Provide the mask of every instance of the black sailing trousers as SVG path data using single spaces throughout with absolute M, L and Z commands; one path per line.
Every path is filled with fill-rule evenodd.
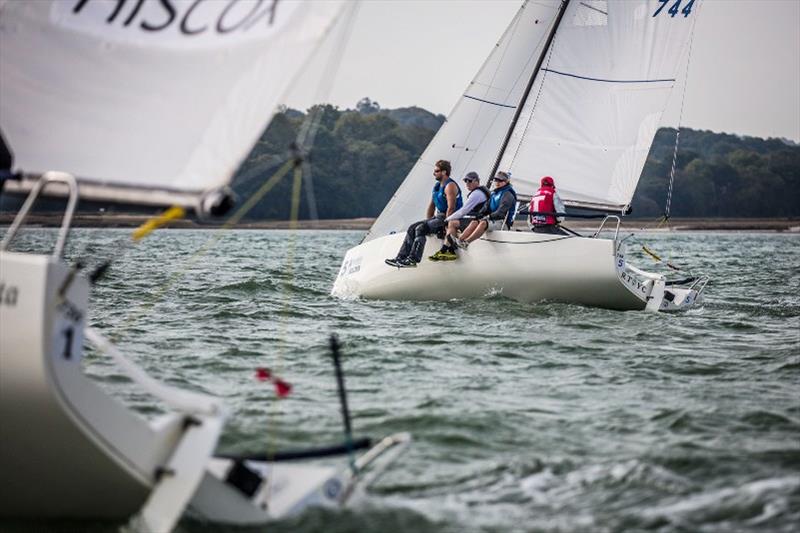
M 410 225 L 407 231 L 403 244 L 398 253 L 396 259 L 402 259 L 409 258 L 418 263 L 421 262 L 424 251 L 427 236 L 431 234 L 443 233 L 446 225 L 443 215 L 432 218 L 416 222 Z

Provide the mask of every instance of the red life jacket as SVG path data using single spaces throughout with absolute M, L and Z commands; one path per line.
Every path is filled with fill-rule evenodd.
M 542 186 L 532 198 L 529 207 L 530 212 L 554 213 L 556 211 L 553 196 L 555 192 L 555 187 Z M 556 217 L 551 215 L 530 215 L 530 220 L 533 225 L 553 225 L 557 223 Z

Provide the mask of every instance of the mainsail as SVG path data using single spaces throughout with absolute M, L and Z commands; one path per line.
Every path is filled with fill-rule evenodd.
M 499 158 L 499 169 L 512 171 L 514 188 L 522 195 L 531 195 L 537 190 L 541 176 L 554 176 L 560 195 L 568 205 L 622 211 L 630 203 L 695 23 L 699 0 L 576 0 L 568 1 L 532 1 L 523 5 L 498 45 L 442 127 L 368 234 L 367 240 L 400 229 L 422 216 L 431 184 L 430 168 L 436 159 L 451 159 L 455 177 L 473 169 L 485 177 Z M 565 9 L 549 47 L 544 51 L 543 45 L 560 8 Z M 505 149 L 500 153 L 516 107 L 522 107 Z M 473 106 L 474 90 L 486 90 L 483 106 Z M 534 83 L 522 102 L 524 89 L 533 76 Z M 539 71 L 532 72 L 541 57 Z
M 82 198 L 138 203 L 197 205 L 199 195 L 225 186 L 262 131 L 293 80 L 332 25 L 343 2 L 281 2 L 277 0 L 218 0 L 210 3 L 187 0 L 38 0 L 0 3 L 0 127 L 15 157 L 15 170 L 34 175 L 53 169 L 76 175 Z M 7 183 L 9 190 L 25 190 L 25 184 Z
M 567 204 L 620 211 L 630 204 L 672 88 L 693 27 L 699 2 L 694 0 L 609 1 L 603 0 L 583 0 L 570 2 L 501 161 L 500 167 L 512 171 L 518 192 L 529 195 L 537 190 L 540 176 L 554 176 L 560 194 Z

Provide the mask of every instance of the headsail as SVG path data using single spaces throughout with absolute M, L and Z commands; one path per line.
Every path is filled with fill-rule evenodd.
M 472 170 L 478 171 L 483 179 L 494 163 L 518 105 L 544 47 L 558 11 L 560 0 L 536 0 L 523 5 L 477 74 L 451 112 L 446 121 L 412 169 L 392 199 L 373 225 L 365 239 L 369 240 L 396 231 L 404 231 L 410 223 L 422 217 L 429 200 L 429 193 L 433 183 L 432 168 L 436 160 L 443 159 L 451 160 L 454 178 Z
M 39 0 L 0 3 L 0 127 L 15 156 L 15 169 L 31 174 L 57 169 L 77 176 L 83 198 L 139 203 L 176 203 L 192 206 L 204 192 L 225 186 L 263 129 L 293 80 L 335 20 L 343 2 L 283 2 L 272 0 L 195 2 L 190 0 Z M 24 188 L 10 182 L 9 189 Z
M 621 211 L 630 203 L 677 74 L 679 64 L 695 23 L 699 0 L 654 0 L 640 1 L 583 0 L 570 2 L 499 166 L 512 171 L 517 191 L 528 195 L 537 190 L 541 175 L 554 176 L 560 194 L 567 204 Z

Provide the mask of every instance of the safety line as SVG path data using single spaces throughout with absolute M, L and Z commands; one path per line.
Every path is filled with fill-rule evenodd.
M 538 241 L 515 242 L 511 241 L 506 241 L 490 239 L 485 239 L 487 238 L 481 239 L 489 242 L 501 243 L 506 244 L 539 244 L 544 243 L 553 242 L 566 239 L 575 238 L 572 236 L 563 236 L 565 237 L 560 237 L 546 240 Z

